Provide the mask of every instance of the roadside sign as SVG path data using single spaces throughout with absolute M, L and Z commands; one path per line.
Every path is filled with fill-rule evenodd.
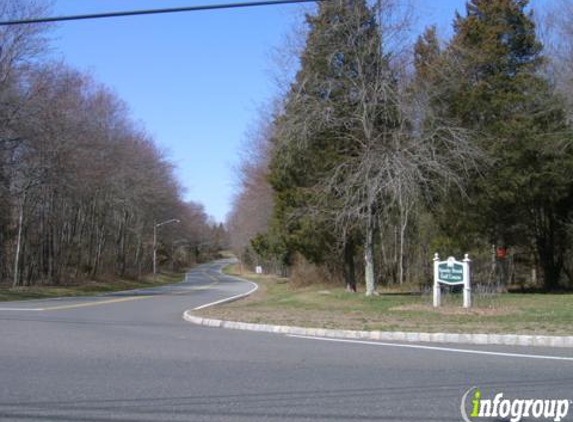
M 433 300 L 434 307 L 439 307 L 441 303 L 441 293 L 440 284 L 452 285 L 463 285 L 463 307 L 467 308 L 471 307 L 471 296 L 470 273 L 469 264 L 470 260 L 467 253 L 463 261 L 457 261 L 454 257 L 450 257 L 445 261 L 440 261 L 438 253 L 436 253 L 434 259 L 434 277 Z
M 464 278 L 463 263 L 457 263 L 453 257 L 449 257 L 448 261 L 438 264 L 438 282 L 453 285 L 464 284 Z

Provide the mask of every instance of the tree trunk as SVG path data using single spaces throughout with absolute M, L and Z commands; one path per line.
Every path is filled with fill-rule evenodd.
M 399 243 L 400 241 L 398 262 L 399 268 L 399 284 L 402 285 L 405 280 L 405 245 L 405 236 L 409 221 L 409 213 L 410 209 L 408 204 L 403 204 L 402 194 L 400 193 L 399 203 L 400 209 L 400 228 Z
M 539 262 L 543 275 L 543 286 L 545 291 L 553 291 L 558 290 L 560 278 L 564 262 L 563 246 L 558 243 L 557 239 L 561 237 L 556 233 L 559 229 L 557 220 L 553 214 L 544 210 L 540 212 L 542 217 L 540 219 L 542 222 L 537 230 L 536 242 L 537 252 L 539 258 Z
M 376 294 L 375 276 L 374 267 L 374 227 L 375 229 L 373 214 L 372 210 L 369 210 L 368 218 L 365 236 L 365 276 L 366 292 L 366 296 L 370 296 Z
M 558 290 L 559 286 L 559 283 L 564 261 L 563 257 L 555 248 L 551 241 L 543 239 L 537 243 L 545 245 L 537 248 L 540 261 L 540 265 L 543 273 L 543 282 L 544 290 L 549 292 Z
M 353 240 L 349 239 L 345 242 L 344 249 L 344 278 L 347 292 L 356 292 L 357 290 L 355 272 L 355 264 L 354 260 L 355 248 Z
M 13 287 L 17 287 L 19 284 L 20 272 L 19 274 L 20 264 L 20 258 L 22 246 L 23 219 L 24 214 L 24 210 L 26 199 L 26 191 L 24 191 L 22 200 L 19 208 L 18 227 L 17 241 L 15 257 L 14 262 Z
M 105 240 L 105 227 L 103 224 L 98 230 L 99 232 L 95 257 L 93 263 L 91 276 L 94 280 L 97 276 Z
M 141 280 L 141 274 L 142 270 L 141 265 L 141 256 L 143 252 L 142 249 L 142 243 L 141 236 L 139 233 L 137 236 L 137 242 L 135 252 L 134 262 L 134 266 L 136 270 L 137 275 L 136 273 L 137 280 Z

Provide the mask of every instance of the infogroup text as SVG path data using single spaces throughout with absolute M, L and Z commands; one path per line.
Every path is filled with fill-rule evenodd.
M 543 399 L 507 399 L 502 392 L 495 394 L 492 399 L 483 399 L 481 390 L 476 387 L 471 387 L 464 395 L 462 399 L 461 408 L 462 416 L 465 422 L 470 422 L 479 420 L 479 418 L 499 418 L 513 422 L 518 422 L 525 418 L 531 418 L 559 422 L 564 420 L 568 415 L 572 402 L 568 399 L 555 399 L 551 400 Z M 467 408 L 472 409 L 468 415 Z M 472 399 L 468 406 L 467 400 Z

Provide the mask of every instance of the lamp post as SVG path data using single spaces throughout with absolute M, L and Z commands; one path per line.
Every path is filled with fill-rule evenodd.
M 157 228 L 158 228 L 164 225 L 172 223 L 180 223 L 180 219 L 169 219 L 171 220 L 167 220 L 160 223 L 155 223 L 154 221 L 154 226 L 153 249 L 153 279 L 156 280 L 157 268 Z

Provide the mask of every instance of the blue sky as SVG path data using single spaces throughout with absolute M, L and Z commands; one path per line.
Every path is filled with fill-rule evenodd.
M 234 172 L 241 143 L 250 124 L 256 120 L 258 108 L 271 98 L 275 90 L 271 70 L 270 50 L 279 46 L 300 14 L 300 6 L 286 6 L 199 12 L 84 21 L 64 22 L 54 31 L 53 54 L 79 69 L 90 72 L 95 79 L 112 88 L 129 105 L 134 119 L 144 125 L 177 166 L 177 174 L 186 191 L 186 198 L 204 203 L 207 213 L 222 222 L 230 208 L 235 182 Z M 189 6 L 230 2 L 232 0 L 55 0 L 54 15 L 78 14 L 108 11 Z M 465 0 L 413 0 L 418 22 L 415 27 L 421 31 L 427 24 L 436 23 L 442 34 L 447 35 L 456 9 L 464 10 Z M 537 0 L 534 5 L 544 5 L 551 0 Z

